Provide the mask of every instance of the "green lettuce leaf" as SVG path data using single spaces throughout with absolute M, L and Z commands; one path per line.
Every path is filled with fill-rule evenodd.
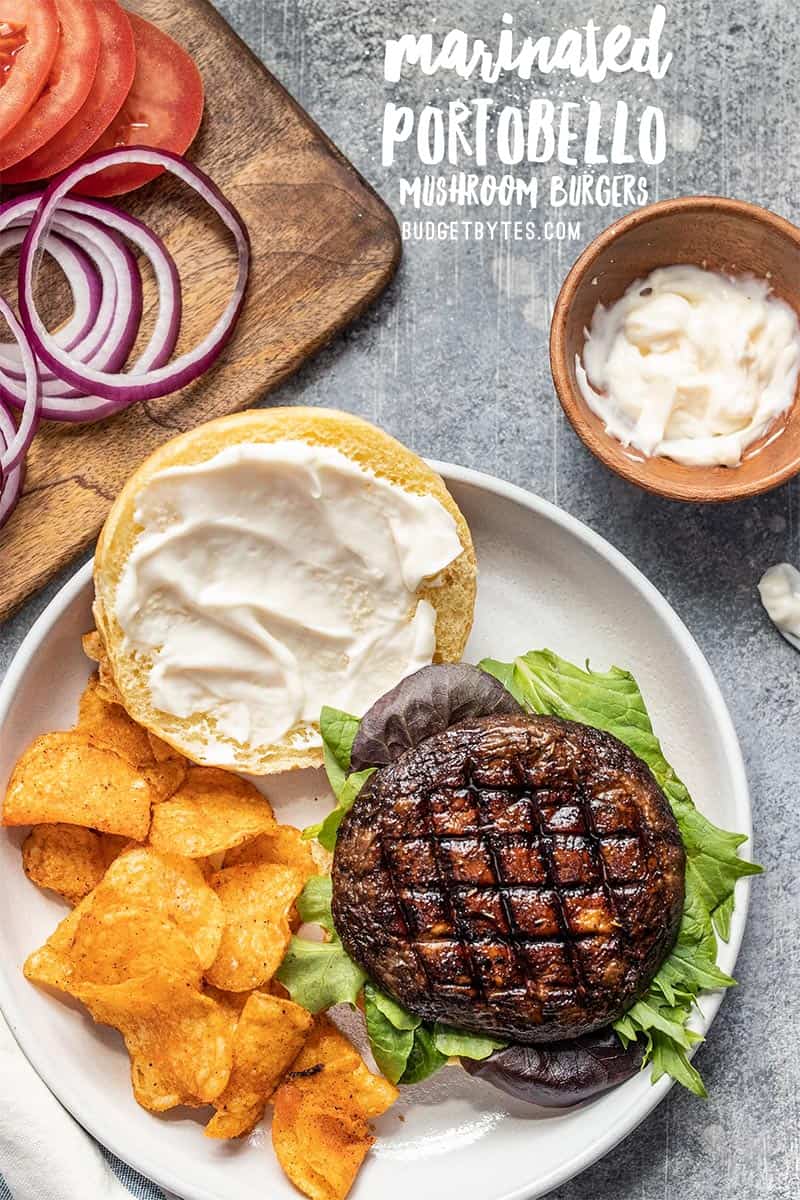
M 392 1083 L 416 1083 L 438 1070 L 448 1059 L 462 1057 L 480 1060 L 485 1059 L 494 1051 L 505 1047 L 508 1043 L 460 1030 L 438 1023 L 432 1026 L 409 1013 L 393 1000 L 369 983 L 364 988 L 366 1023 L 372 1050 L 378 1066 Z
M 457 1029 L 437 1022 L 434 1028 L 434 1043 L 441 1054 L 448 1058 L 455 1057 L 464 1057 L 477 1060 L 484 1060 L 496 1050 L 505 1048 L 509 1043 Z
M 436 1030 L 405 1010 L 395 1001 L 377 989 L 370 982 L 364 988 L 366 1024 L 372 1051 L 378 1066 L 390 1082 L 408 1085 L 421 1082 L 445 1064 L 450 1054 L 439 1045 Z
M 302 921 L 307 924 L 318 924 L 330 935 L 335 936 L 331 907 L 332 899 L 332 880 L 330 875 L 322 874 L 310 877 L 296 903 L 297 908 Z
M 368 768 L 347 777 L 340 791 L 336 807 L 319 823 L 304 829 L 302 835 L 305 840 L 317 839 L 323 847 L 330 852 L 334 851 L 339 828 L 344 817 L 350 809 L 367 781 L 374 772 L 375 768 Z
M 667 1035 L 654 1031 L 649 1043 L 649 1058 L 652 1064 L 651 1080 L 654 1085 L 665 1074 L 670 1076 L 698 1097 L 704 1099 L 708 1094 L 701 1076 L 689 1059 L 685 1050 Z
M 728 939 L 737 879 L 761 872 L 761 867 L 739 857 L 738 850 L 747 837 L 717 828 L 695 808 L 688 792 L 664 756 L 636 681 L 630 673 L 613 667 L 606 674 L 584 670 L 546 650 L 528 653 L 508 664 L 485 659 L 480 666 L 500 680 L 519 702 L 534 712 L 579 721 L 615 735 L 646 762 L 667 797 L 678 822 L 687 857 L 684 914 L 675 947 L 658 972 L 645 996 L 614 1025 L 625 1045 L 641 1037 L 646 1046 L 646 1061 L 653 1061 L 652 1081 L 667 1073 L 699 1096 L 706 1096 L 702 1080 L 686 1054 L 702 1037 L 686 1027 L 700 992 L 730 987 L 736 982 L 716 966 L 717 936 Z
M 394 1000 L 370 984 L 369 986 L 373 1002 L 382 1014 L 393 1026 L 397 1031 L 414 1031 L 422 1024 L 421 1018 L 415 1016 L 406 1010 Z
M 334 795 L 338 800 L 350 769 L 352 746 L 360 724 L 360 719 L 340 710 L 325 706 L 321 709 L 320 722 L 320 730 L 323 742 L 324 761 L 326 770 Z
M 732 890 L 727 899 L 719 904 L 714 911 L 713 917 L 715 929 L 719 936 L 723 941 L 728 942 L 730 937 L 730 926 L 735 904 L 734 892 Z
M 414 1039 L 404 1072 L 399 1082 L 405 1085 L 415 1084 L 423 1081 L 447 1063 L 447 1056 L 441 1053 L 437 1048 L 433 1031 L 427 1025 L 421 1025 L 414 1032 Z
M 309 879 L 296 904 L 303 923 L 317 924 L 325 930 L 328 940 L 321 942 L 293 935 L 285 957 L 275 977 L 287 988 L 293 1001 L 312 1013 L 319 1013 L 339 1003 L 347 1002 L 354 1006 L 367 976 L 349 957 L 335 931 L 331 911 L 331 896 L 332 886 L 330 876 L 319 875 Z
M 339 827 L 343 818 L 352 806 L 364 785 L 374 772 L 374 767 L 350 774 L 352 745 L 360 724 L 360 719 L 340 710 L 325 706 L 321 711 L 320 728 L 323 741 L 324 761 L 327 776 L 337 803 L 330 813 L 320 822 L 305 829 L 302 836 L 306 840 L 317 839 L 323 847 L 331 853 L 334 849 Z
M 289 948 L 276 977 L 288 990 L 292 1000 L 308 1011 L 317 1014 L 345 1001 L 354 1005 L 367 976 L 347 955 L 338 939 L 330 942 L 318 942 L 294 936 L 291 940 Z
M 416 1030 L 422 1022 L 406 1011 L 368 982 L 364 989 L 365 1013 L 366 1026 L 374 1058 L 380 1070 L 390 1082 L 396 1084 L 403 1078 L 414 1044 Z

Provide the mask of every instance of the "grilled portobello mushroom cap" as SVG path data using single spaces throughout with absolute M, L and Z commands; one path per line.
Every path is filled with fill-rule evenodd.
M 646 765 L 613 736 L 577 723 L 539 716 L 496 714 L 465 720 L 425 740 L 374 773 L 341 825 L 333 863 L 333 918 L 347 952 L 385 992 L 419 1017 L 522 1043 L 540 1043 L 586 1035 L 615 1021 L 646 989 L 674 944 L 683 909 L 685 854 L 677 825 L 666 799 Z

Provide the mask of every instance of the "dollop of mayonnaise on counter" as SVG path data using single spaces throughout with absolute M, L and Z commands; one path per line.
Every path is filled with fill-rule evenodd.
M 432 496 L 411 493 L 371 473 L 332 447 L 287 442 L 232 445 L 201 464 L 167 469 L 154 475 L 138 497 L 135 518 L 143 529 L 122 571 L 115 612 L 129 647 L 152 656 L 149 684 L 154 706 L 181 719 L 203 714 L 209 719 L 208 738 L 218 763 L 233 758 L 224 738 L 249 746 L 278 742 L 301 722 L 316 722 L 324 703 L 359 715 L 409 673 L 431 662 L 435 648 L 435 609 L 415 594 L 423 582 L 432 580 L 463 552 L 454 517 Z
M 772 621 L 781 632 L 790 634 L 800 638 L 800 571 L 788 563 L 780 563 L 768 569 L 761 578 L 758 587 L 762 603 Z
M 761 437 L 794 400 L 800 367 L 800 324 L 791 306 L 771 294 L 768 282 L 747 276 L 731 278 L 696 266 L 679 265 L 660 268 L 630 286 L 621 299 L 607 309 L 597 305 L 583 350 L 583 362 L 576 360 L 577 381 L 588 405 L 604 421 L 607 433 L 648 455 L 664 455 L 685 465 L 738 466 L 746 449 Z

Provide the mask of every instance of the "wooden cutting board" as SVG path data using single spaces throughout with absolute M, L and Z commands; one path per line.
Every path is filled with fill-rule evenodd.
M 96 425 L 42 425 L 29 455 L 25 494 L 0 536 L 0 620 L 12 611 L 95 539 L 113 499 L 133 469 L 163 441 L 208 419 L 245 408 L 273 389 L 375 299 L 391 280 L 401 255 L 396 220 L 377 195 L 206 0 L 126 0 L 126 7 L 153 21 L 187 47 L 203 73 L 207 99 L 203 127 L 190 155 L 213 178 L 246 219 L 253 243 L 253 267 L 246 305 L 234 339 L 210 374 L 176 395 L 140 406 Z M 179 351 L 197 343 L 223 310 L 236 265 L 227 237 L 189 190 L 166 177 L 119 203 L 161 233 L 179 265 L 184 288 L 184 317 Z

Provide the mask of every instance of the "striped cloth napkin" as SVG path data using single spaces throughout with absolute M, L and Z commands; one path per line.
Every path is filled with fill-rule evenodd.
M 69 1115 L 35 1073 L 17 1045 L 4 1019 L 0 1013 L 0 1200 L 132 1200 L 176 1200 L 100 1148 Z

